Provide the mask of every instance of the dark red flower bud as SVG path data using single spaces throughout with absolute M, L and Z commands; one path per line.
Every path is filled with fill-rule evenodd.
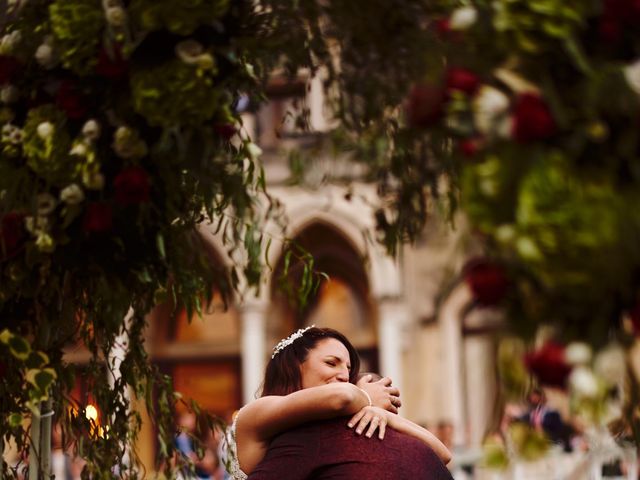
M 138 166 L 132 166 L 121 171 L 116 177 L 114 181 L 115 197 L 116 201 L 121 205 L 125 206 L 138 204 L 148 202 L 150 195 L 150 180 L 146 171 L 142 168 Z
M 445 99 L 444 91 L 441 87 L 428 84 L 417 84 L 412 87 L 405 105 L 405 110 L 408 123 L 411 127 L 418 128 L 422 128 L 430 126 L 436 123 L 442 116 L 444 112 L 443 106 Z
M 16 76 L 20 72 L 21 65 L 19 61 L 13 57 L 2 55 L 0 55 L 0 85 L 11 82 Z
M 531 373 L 535 375 L 541 385 L 564 388 L 568 377 L 571 371 L 571 367 L 567 363 L 565 359 L 565 349 L 563 345 L 551 341 L 546 343 L 538 350 L 529 353 L 524 357 L 525 364 Z
M 466 139 L 461 142 L 459 146 L 461 152 L 464 156 L 468 158 L 472 158 L 476 156 L 477 152 L 482 148 L 482 143 L 480 139 L 470 138 L 472 139 Z
M 622 39 L 622 28 L 619 22 L 614 19 L 607 17 L 601 17 L 598 27 L 598 33 L 601 40 L 605 43 L 611 45 L 615 45 L 619 44 Z
M 549 109 L 542 99 L 538 95 L 527 93 L 519 96 L 516 101 L 513 117 L 513 128 L 512 133 L 515 139 L 521 143 L 527 143 L 535 141 L 547 139 L 555 133 L 556 129 L 556 125 Z
M 216 124 L 213 128 L 216 133 L 226 140 L 230 140 L 237 132 L 237 130 L 234 125 L 230 124 Z
M 0 222 L 0 258 L 8 258 L 14 255 L 19 249 L 26 236 L 26 231 L 24 225 L 25 214 L 14 212 L 9 212 L 3 216 Z
M 633 331 L 635 336 L 640 336 L 640 301 L 636 303 L 636 304 L 630 312 L 630 318 L 632 323 Z
M 127 76 L 129 69 L 129 63 L 127 60 L 123 59 L 120 48 L 114 47 L 113 51 L 109 52 L 103 48 L 100 51 L 98 55 L 98 60 L 95 69 L 96 74 L 113 80 L 117 80 Z
M 87 113 L 86 101 L 80 93 L 77 85 L 72 80 L 63 80 L 60 85 L 57 92 L 55 102 L 58 107 L 65 112 L 68 118 L 73 119 L 82 119 Z
M 113 215 L 111 206 L 103 202 L 94 202 L 87 205 L 87 208 L 83 220 L 83 230 L 87 233 L 103 233 L 111 230 L 113 223 Z
M 435 23 L 435 27 L 436 31 L 439 35 L 439 36 L 444 37 L 450 33 L 451 31 L 450 22 L 449 18 L 440 18 L 442 19 L 438 19 Z
M 464 270 L 464 278 L 472 292 L 474 298 L 477 303 L 484 306 L 493 306 L 497 305 L 505 298 L 510 284 L 505 271 L 502 266 L 485 259 L 475 259 L 467 263 Z
M 470 96 L 474 95 L 480 85 L 480 79 L 476 74 L 464 68 L 456 67 L 451 67 L 447 72 L 445 81 L 447 90 L 458 90 Z
M 602 17 L 616 22 L 621 25 L 632 27 L 640 25 L 640 0 L 604 0 L 603 5 L 603 12 Z

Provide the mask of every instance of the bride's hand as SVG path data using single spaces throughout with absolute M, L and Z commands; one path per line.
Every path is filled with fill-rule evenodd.
M 390 378 L 386 377 L 374 382 L 371 381 L 371 375 L 367 375 L 357 382 L 358 387 L 366 391 L 371 399 L 371 403 L 375 406 L 382 408 L 392 413 L 398 413 L 398 409 L 402 404 L 400 397 L 400 393 L 397 387 L 392 386 L 392 382 Z
M 388 421 L 387 415 L 390 415 L 387 411 L 381 408 L 373 406 L 368 406 L 363 408 L 351 418 L 348 424 L 349 428 L 355 428 L 356 433 L 360 435 L 366 430 L 365 436 L 369 438 L 373 435 L 376 429 L 378 430 L 378 435 L 379 439 L 383 439 L 385 434 L 386 428 Z

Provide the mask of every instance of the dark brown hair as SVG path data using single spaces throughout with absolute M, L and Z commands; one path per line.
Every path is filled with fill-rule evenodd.
M 309 351 L 314 349 L 319 342 L 332 337 L 340 342 L 348 349 L 351 366 L 349 374 L 349 383 L 355 383 L 358 376 L 360 365 L 360 359 L 354 347 L 342 333 L 329 328 L 318 328 L 314 327 L 305 331 L 302 336 L 276 354 L 267 364 L 261 396 L 274 395 L 286 395 L 302 389 L 302 379 L 300 366 L 307 358 Z

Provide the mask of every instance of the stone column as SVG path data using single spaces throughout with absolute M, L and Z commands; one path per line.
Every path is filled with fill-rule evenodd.
M 240 306 L 241 328 L 241 356 L 243 405 L 255 399 L 255 395 L 260 387 L 264 373 L 266 362 L 266 353 L 265 349 L 266 337 L 266 303 L 256 299 L 246 299 Z
M 403 331 L 407 321 L 408 310 L 403 301 L 398 297 L 380 299 L 379 307 L 379 322 L 378 326 L 380 375 L 391 377 L 393 384 L 399 388 L 402 393 L 403 376 L 402 359 L 402 353 L 404 344 L 403 335 Z
M 438 321 L 441 331 L 441 352 L 443 360 L 443 366 L 441 380 L 444 411 L 454 425 L 454 445 L 464 445 L 466 441 L 466 431 L 467 427 L 466 420 L 464 400 L 463 352 L 462 337 L 462 316 L 464 309 L 471 300 L 471 294 L 464 282 L 454 289 L 440 310 Z

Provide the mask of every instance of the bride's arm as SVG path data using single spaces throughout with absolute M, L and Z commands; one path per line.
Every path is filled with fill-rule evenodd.
M 379 438 L 383 439 L 385 431 L 385 427 L 388 426 L 399 432 L 409 435 L 421 441 L 432 449 L 445 464 L 449 463 L 452 459 L 452 455 L 448 448 L 434 435 L 429 431 L 411 421 L 390 412 L 374 407 L 366 406 L 349 421 L 348 425 L 351 429 L 355 427 L 357 433 L 361 435 L 369 425 L 365 435 L 372 436 L 376 428 L 379 430 Z M 380 423 L 372 422 L 374 417 L 381 418 Z
M 369 399 L 366 393 L 355 385 L 348 383 L 333 383 L 325 385 L 300 390 L 285 396 L 268 396 L 260 398 L 245 406 L 242 410 L 238 428 L 257 440 L 264 441 L 283 431 L 303 423 L 310 421 L 352 414 L 369 405 Z

